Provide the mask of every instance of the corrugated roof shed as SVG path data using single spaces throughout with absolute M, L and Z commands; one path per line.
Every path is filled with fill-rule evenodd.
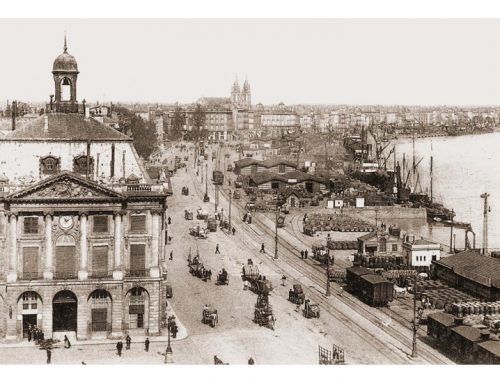
M 500 260 L 482 255 L 474 251 L 469 250 L 449 257 L 443 258 L 438 261 L 433 261 L 435 264 L 443 266 L 452 270 L 459 275 L 486 286 L 494 286 L 500 289 Z

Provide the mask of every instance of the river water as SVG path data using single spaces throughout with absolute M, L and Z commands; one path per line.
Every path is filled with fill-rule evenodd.
M 485 192 L 490 194 L 488 201 L 491 211 L 488 215 L 489 228 L 488 249 L 500 249 L 500 132 L 486 134 L 449 137 L 415 138 L 415 154 L 416 162 L 423 158 L 418 167 L 421 184 L 423 191 L 429 190 L 430 180 L 430 157 L 433 156 L 433 193 L 435 201 L 442 203 L 449 208 L 453 208 L 456 213 L 455 220 L 473 223 L 472 227 L 476 234 L 476 247 L 481 247 L 482 241 L 484 199 L 479 196 Z M 422 222 L 400 222 L 401 226 L 407 230 L 447 245 L 450 243 L 450 228 L 439 225 L 428 225 Z M 413 149 L 412 139 L 401 139 L 396 142 L 396 154 L 401 165 L 403 153 L 411 165 Z M 464 230 L 453 230 L 456 235 L 456 248 L 464 248 Z M 393 156 L 390 161 L 392 166 Z

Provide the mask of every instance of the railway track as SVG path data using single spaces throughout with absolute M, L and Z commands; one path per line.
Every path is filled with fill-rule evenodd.
M 338 308 L 332 305 L 324 295 L 314 287 L 303 286 L 307 293 L 322 309 L 350 327 L 353 335 L 358 337 L 384 354 L 391 353 L 393 364 L 407 364 L 409 360 L 406 354 L 401 354 L 401 350 L 399 346 L 391 342 L 381 340 L 349 317 Z M 268 255 L 264 255 L 258 252 L 261 243 L 263 242 L 269 246 L 268 238 L 260 236 L 241 220 L 235 220 L 231 223 L 237 227 L 239 233 L 244 233 L 249 237 L 251 241 L 243 241 L 246 245 L 255 249 L 257 257 L 263 262 L 275 270 L 281 275 L 286 275 L 289 280 L 295 279 L 286 268 L 273 261 Z M 192 179 L 195 190 L 200 199 L 203 199 L 204 192 L 196 179 Z M 227 197 L 224 191 L 220 189 L 220 194 Z M 239 213 L 243 210 L 238 206 Z M 283 252 L 278 253 L 284 256 Z M 210 210 L 214 210 L 211 205 Z M 241 236 L 239 238 L 245 238 Z
M 409 324 L 406 318 L 395 312 L 389 309 L 380 310 L 381 315 L 377 315 L 367 309 L 366 305 L 355 298 L 346 294 L 342 300 L 343 303 L 358 313 L 362 313 L 365 318 L 388 335 L 401 344 L 411 350 L 412 344 L 412 330 L 407 328 Z M 281 259 L 285 258 L 287 263 L 317 285 L 322 286 L 326 284 L 325 279 L 326 279 L 325 270 L 318 265 L 314 265 L 300 260 L 297 254 L 297 248 L 284 239 L 280 239 L 280 244 L 278 254 Z M 436 352 L 432 349 L 428 349 L 427 347 L 419 347 L 419 353 L 421 358 L 431 363 L 452 363 L 449 359 Z M 271 241 L 275 233 L 262 221 L 258 214 L 254 214 L 254 224 L 269 235 L 257 238 L 262 241 L 267 236 L 266 245 L 274 245 L 274 241 Z M 331 312 L 332 303 L 320 293 L 314 292 L 315 298 L 318 302 L 328 307 L 326 311 Z M 404 327 L 404 331 L 390 325 L 393 320 L 398 324 Z M 244 209 L 243 200 L 234 203 L 241 211 Z M 227 193 L 222 189 L 220 194 L 227 200 Z M 333 287 L 334 292 L 340 292 L 340 287 Z M 309 245 L 302 241 L 296 236 L 297 240 L 309 247 Z M 426 335 L 422 329 L 419 334 Z M 410 331 L 410 334 L 404 332 L 406 330 Z M 335 311 L 342 314 L 337 308 Z

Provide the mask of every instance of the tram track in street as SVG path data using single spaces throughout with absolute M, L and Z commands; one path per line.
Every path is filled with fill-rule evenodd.
M 403 331 L 391 326 L 392 320 L 407 329 L 408 321 L 400 315 L 388 309 L 389 313 L 380 311 L 383 315 L 382 317 L 376 315 L 366 308 L 363 303 L 346 294 L 343 298 L 341 302 L 353 310 L 358 313 L 362 313 L 364 317 L 390 337 L 399 342 L 405 347 L 411 350 L 412 344 L 411 333 L 410 338 Z M 326 271 L 318 265 L 312 265 L 301 260 L 296 256 L 297 251 L 296 247 L 284 239 L 280 238 L 279 245 L 287 251 L 279 250 L 278 255 L 285 258 L 287 263 L 302 275 L 320 286 L 326 285 Z M 432 352 L 434 350 L 420 347 L 419 351 L 421 358 L 431 363 L 451 363 L 451 361 L 438 353 Z M 254 220 L 255 224 L 269 235 L 260 237 L 261 238 L 267 237 L 267 245 L 274 245 L 271 241 L 275 233 L 260 219 L 258 214 L 254 214 Z M 333 307 L 331 303 L 322 295 L 316 293 L 316 299 L 320 299 L 325 306 Z M 240 209 L 244 210 L 243 202 L 237 202 L 233 203 Z M 227 193 L 222 189 L 222 194 L 227 200 Z M 340 288 L 332 288 L 331 289 L 338 293 Z M 319 271 L 323 274 L 324 278 L 317 274 Z M 308 246 L 296 236 L 298 240 Z M 340 309 L 335 311 L 341 313 Z
M 394 356 L 393 363 L 406 364 L 409 360 L 406 353 L 402 356 L 401 352 L 402 350 L 399 339 L 394 338 L 395 342 L 382 340 L 378 337 L 351 318 L 348 317 L 343 311 L 336 307 L 326 298 L 318 287 L 313 285 L 303 287 L 314 301 L 319 304 L 321 308 L 351 328 L 357 328 L 351 332 L 360 338 L 382 353 L 385 350 Z M 255 231 L 251 230 L 247 224 L 243 224 L 242 221 L 236 220 L 233 225 L 237 227 L 239 232 L 243 232 L 249 237 L 251 241 L 245 244 L 258 250 L 262 242 L 269 246 L 272 245 L 272 236 L 259 236 Z M 257 252 L 256 256 L 262 261 L 275 270 L 279 270 L 280 274 L 286 275 L 289 280 L 297 280 L 288 270 L 266 255 Z M 294 271 L 307 278 L 312 282 L 317 284 L 316 275 L 306 270 L 301 267 L 292 267 Z M 196 179 L 193 180 L 199 198 L 202 199 L 204 194 Z M 219 192 L 225 197 L 227 203 L 227 193 L 223 190 Z M 268 231 L 264 224 L 257 225 L 265 231 Z M 382 328 L 375 323 L 368 321 L 373 325 L 385 332 Z M 243 208 L 239 203 L 235 203 L 239 210 Z M 280 250 L 281 257 L 285 257 L 283 250 Z M 288 262 L 284 262 L 288 266 L 290 266 Z M 211 206 L 209 210 L 214 210 Z M 360 316 L 361 321 L 363 316 Z

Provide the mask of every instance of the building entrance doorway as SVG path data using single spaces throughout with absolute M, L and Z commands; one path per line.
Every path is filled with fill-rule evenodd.
M 35 314 L 24 314 L 22 317 L 22 324 L 23 338 L 28 338 L 28 333 L 31 325 L 32 328 L 33 327 L 37 326 L 37 315 Z
M 77 331 L 77 298 L 72 292 L 67 290 L 63 290 L 55 295 L 53 301 L 53 332 L 62 331 Z

